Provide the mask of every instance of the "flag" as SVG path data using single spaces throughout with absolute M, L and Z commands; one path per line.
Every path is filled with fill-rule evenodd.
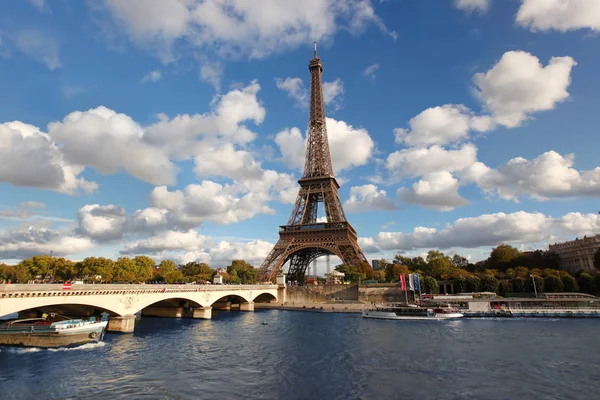
M 408 285 L 410 290 L 413 291 L 415 290 L 414 283 L 414 274 L 409 274 Z
M 401 290 L 405 291 L 406 289 L 405 275 L 404 274 L 400 274 L 401 288 Z
M 419 278 L 418 274 L 415 274 L 414 277 L 414 284 L 415 290 L 420 292 L 420 285 Z

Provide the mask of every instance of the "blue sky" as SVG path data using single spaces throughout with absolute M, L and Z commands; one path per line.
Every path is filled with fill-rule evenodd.
M 106 0 L 97 2 L 32 0 L 0 3 L 0 261 L 10 262 L 51 251 L 77 260 L 90 255 L 113 257 L 141 254 L 184 261 L 201 260 L 218 267 L 240 257 L 259 265 L 277 239 L 277 226 L 287 223 L 303 162 L 309 79 L 308 65 L 315 39 L 324 65 L 325 96 L 333 164 L 348 218 L 357 230 L 368 259 L 390 257 L 399 252 L 415 256 L 435 247 L 481 260 L 497 243 L 510 243 L 523 249 L 542 248 L 557 241 L 600 232 L 600 169 L 595 156 L 600 145 L 597 120 L 600 84 L 596 78 L 600 63 L 600 7 L 596 0 L 488 0 L 286 1 L 176 1 Z

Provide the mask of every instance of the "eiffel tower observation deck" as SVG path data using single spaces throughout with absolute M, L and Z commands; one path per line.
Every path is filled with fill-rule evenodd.
M 305 165 L 303 175 L 299 180 L 300 187 L 295 204 L 287 224 L 280 227 L 278 241 L 261 266 L 259 274 L 261 279 L 273 281 L 283 270 L 285 265 L 289 265 L 287 273 L 289 281 L 303 281 L 308 267 L 313 260 L 324 255 L 337 255 L 345 264 L 358 266 L 360 271 L 369 271 L 370 267 L 357 241 L 357 233 L 347 220 L 338 193 L 339 185 L 334 175 L 328 141 L 322 84 L 323 64 L 318 56 L 315 41 L 314 48 L 314 57 L 310 60 L 309 67 L 311 78 L 310 116 L 308 130 Z M 326 222 L 317 222 L 318 217 L 319 203 L 323 203 L 323 208 L 325 212 Z

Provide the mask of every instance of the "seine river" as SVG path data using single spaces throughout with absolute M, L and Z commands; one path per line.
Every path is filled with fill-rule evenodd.
M 331 314 L 265 310 L 253 313 L 237 312 L 213 313 L 213 320 L 167 319 L 147 318 L 140 321 L 133 334 L 107 334 L 105 342 L 67 350 L 13 349 L 0 349 L 0 395 L 2 399 L 351 399 L 589 399 L 600 397 L 600 320 L 518 319 L 490 319 L 447 321 L 388 321 L 364 320 L 357 314 Z

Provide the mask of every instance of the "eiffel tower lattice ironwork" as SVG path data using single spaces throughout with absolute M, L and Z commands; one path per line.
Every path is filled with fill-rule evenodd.
M 287 225 L 280 226 L 278 241 L 261 266 L 259 273 L 260 279 L 273 281 L 282 270 L 284 265 L 289 261 L 288 280 L 303 281 L 307 269 L 311 262 L 320 256 L 332 254 L 338 256 L 345 264 L 359 266 L 362 271 L 371 269 L 357 242 L 357 233 L 347 220 L 338 194 L 339 184 L 334 176 L 328 142 L 322 85 L 323 66 L 317 54 L 315 42 L 314 57 L 309 64 L 311 77 L 310 120 L 309 124 L 305 165 L 303 176 L 298 182 L 301 186 L 293 209 Z M 322 202 L 325 210 L 326 222 L 317 222 L 318 206 Z

